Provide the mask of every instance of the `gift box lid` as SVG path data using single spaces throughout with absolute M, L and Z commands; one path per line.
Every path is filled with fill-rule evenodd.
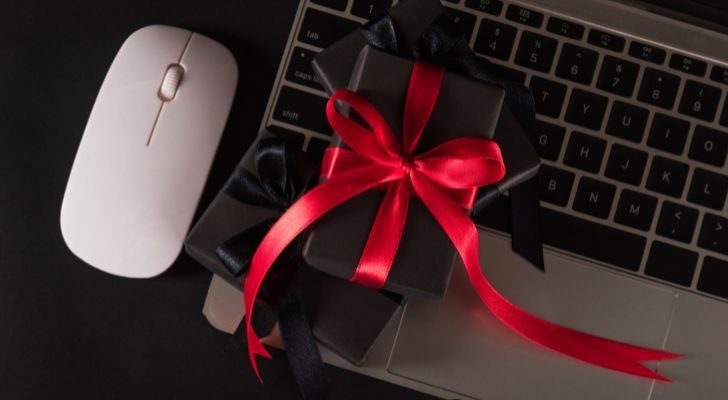
M 421 200 L 413 197 L 410 202 L 403 235 L 384 289 L 408 296 L 441 298 L 445 294 L 457 253 L 447 236 Z M 336 207 L 317 221 L 310 231 L 302 252 L 308 264 L 321 271 L 343 279 L 352 279 L 383 196 L 384 190 L 372 189 L 357 196 Z M 491 138 L 495 131 L 505 94 L 502 88 L 476 81 L 446 70 L 435 107 L 415 152 L 420 153 L 454 138 L 463 137 Z M 401 129 L 405 101 L 414 61 L 366 46 L 361 51 L 348 88 L 366 98 L 382 115 L 397 138 L 401 139 Z M 332 142 L 333 147 L 347 147 L 336 134 Z

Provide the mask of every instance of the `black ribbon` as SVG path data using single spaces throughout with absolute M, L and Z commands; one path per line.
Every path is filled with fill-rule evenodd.
M 298 238 L 280 256 L 266 279 L 259 295 L 268 307 L 256 307 L 256 318 L 253 322 L 256 332 L 262 336 L 267 335 L 277 319 L 289 362 L 301 396 L 306 400 L 325 400 L 330 392 L 330 384 L 314 337 L 305 315 L 297 271 L 301 265 L 302 236 Z M 222 189 L 225 193 L 240 202 L 270 209 L 282 213 L 287 209 L 304 193 L 318 182 L 319 170 L 294 143 L 277 138 L 270 138 L 259 141 L 255 161 L 257 176 L 239 166 Z M 216 253 L 231 273 L 238 278 L 248 270 L 256 249 L 276 219 L 272 218 L 263 221 L 232 237 L 217 248 Z
M 508 73 L 501 67 L 474 53 L 461 31 L 449 15 L 442 14 L 433 21 L 418 38 L 411 53 L 406 51 L 407 47 L 401 43 L 396 23 L 389 13 L 362 26 L 362 33 L 371 46 L 397 55 L 421 59 L 442 65 L 448 69 L 476 80 L 502 87 L 505 92 L 505 101 L 516 119 L 533 143 L 535 138 L 535 103 L 530 90 L 523 85 L 508 78 Z M 538 179 L 534 177 L 511 189 L 510 194 L 512 249 L 540 270 L 544 270 L 543 248 L 540 233 L 540 203 L 538 193 Z M 487 187 L 480 191 L 473 210 L 473 215 L 478 215 L 494 198 L 494 192 Z

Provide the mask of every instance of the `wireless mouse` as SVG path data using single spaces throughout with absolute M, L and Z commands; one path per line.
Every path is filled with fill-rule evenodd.
M 234 57 L 224 46 L 200 34 L 178 28 L 154 25 L 140 29 L 129 37 L 118 52 L 103 83 L 90 116 L 72 168 L 63 201 L 60 221 L 64 240 L 75 255 L 94 267 L 114 275 L 137 278 L 153 277 L 165 271 L 178 256 L 198 203 L 231 107 L 237 84 L 238 70 Z

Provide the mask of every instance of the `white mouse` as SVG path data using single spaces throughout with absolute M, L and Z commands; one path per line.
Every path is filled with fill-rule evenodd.
M 72 252 L 87 263 L 105 272 L 124 277 L 149 278 L 164 272 L 178 256 L 198 203 L 230 110 L 237 84 L 238 70 L 234 57 L 224 46 L 200 34 L 169 26 L 149 26 L 136 31 L 121 47 L 103 83 L 90 116 L 71 171 L 61 210 L 61 228 L 64 239 Z

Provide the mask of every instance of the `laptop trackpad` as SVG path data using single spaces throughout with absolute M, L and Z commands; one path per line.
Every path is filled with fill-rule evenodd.
M 447 295 L 442 301 L 412 299 L 406 309 L 389 365 L 391 373 L 478 399 L 606 399 L 647 399 L 651 381 L 592 366 L 560 355 L 524 339 L 499 323 L 484 307 L 470 285 L 462 267 L 457 268 Z M 546 274 L 539 272 L 510 251 L 510 240 L 490 233 L 481 232 L 481 262 L 488 278 L 499 291 L 516 304 L 539 316 L 560 324 L 587 332 L 637 345 L 662 348 L 676 295 L 671 290 L 590 266 L 547 250 L 546 257 Z

